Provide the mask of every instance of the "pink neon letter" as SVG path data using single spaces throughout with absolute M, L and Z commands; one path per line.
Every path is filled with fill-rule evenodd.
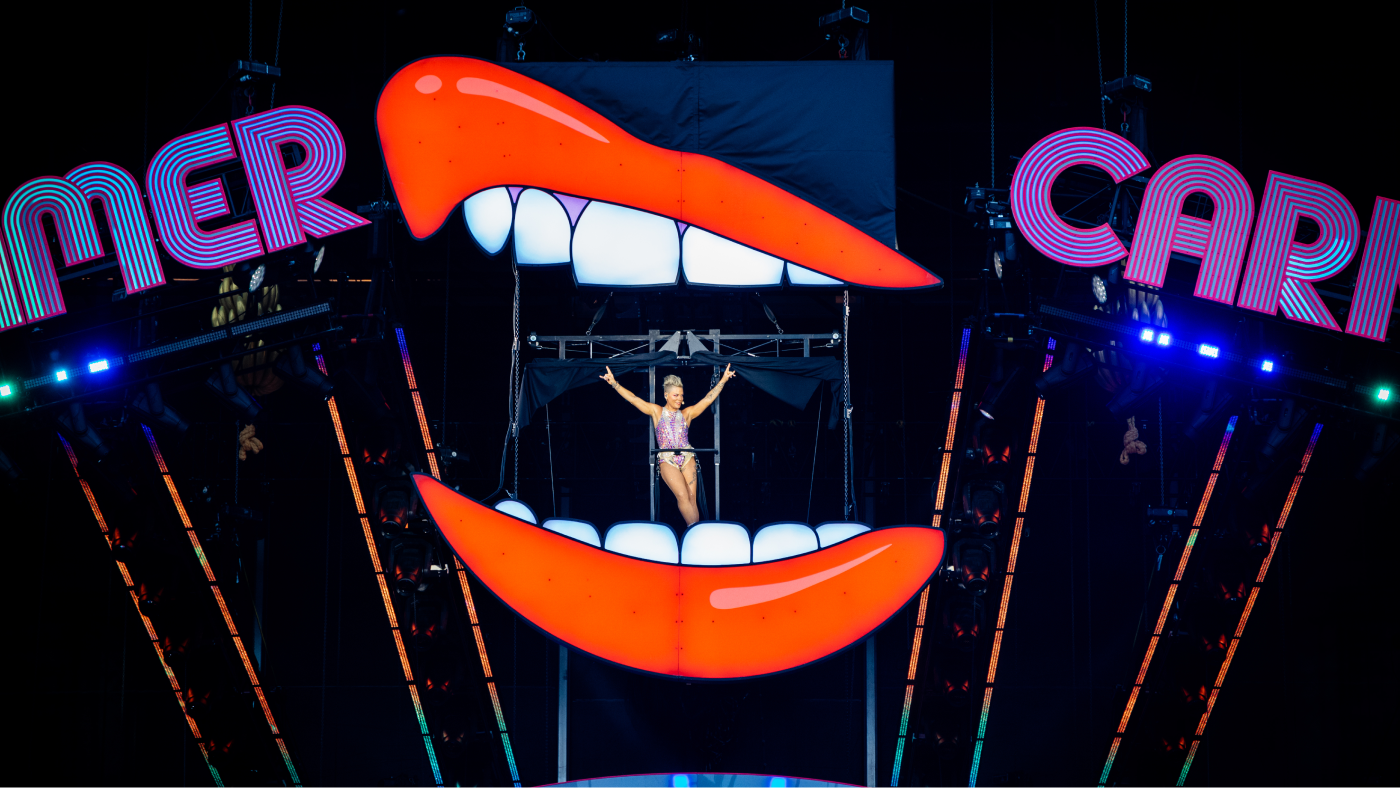
M 1341 330 L 1309 282 L 1324 280 L 1340 272 L 1351 260 L 1359 239 L 1359 223 L 1355 210 L 1338 191 L 1322 183 L 1270 171 L 1254 235 L 1244 282 L 1239 295 L 1238 306 L 1272 315 L 1281 310 L 1290 319 L 1336 330 Z M 1293 241 L 1301 216 L 1306 216 L 1318 224 L 1321 233 L 1314 243 L 1303 245 Z
M 187 266 L 200 269 L 212 269 L 261 255 L 263 251 L 255 221 L 250 219 L 209 233 L 198 227 L 192 211 L 186 180 L 193 170 L 237 157 L 228 127 L 224 124 L 186 135 L 169 142 L 158 151 L 151 163 L 146 176 L 147 189 L 162 244 L 170 255 Z
M 1203 258 L 1193 295 L 1226 304 L 1232 303 L 1244 257 L 1247 238 L 1254 211 L 1253 195 L 1243 177 L 1226 162 L 1206 155 L 1187 155 L 1169 162 L 1155 173 L 1147 186 L 1125 274 L 1127 279 L 1158 287 L 1163 285 L 1171 252 L 1175 251 Z M 1202 191 L 1213 201 L 1213 219 L 1207 223 L 1181 214 L 1187 196 Z
M 335 124 L 325 115 L 313 109 L 300 106 L 289 106 L 236 120 L 233 124 L 269 252 L 305 243 L 307 234 L 322 237 L 368 224 L 366 220 L 322 198 L 335 183 L 343 169 L 346 156 L 344 140 Z M 291 170 L 285 169 L 280 146 L 292 142 L 300 144 L 307 152 L 304 162 Z
M 1086 267 L 1102 265 L 1122 259 L 1128 253 L 1107 224 L 1091 229 L 1072 228 L 1063 222 L 1052 207 L 1050 191 L 1057 176 L 1074 165 L 1091 165 L 1107 170 L 1116 184 L 1148 168 L 1151 163 L 1130 143 L 1121 137 L 1099 129 L 1079 127 L 1063 130 L 1047 136 L 1030 149 L 1016 167 L 1011 188 L 1011 205 L 1017 226 L 1031 245 L 1048 257 L 1068 265 Z
M 105 162 L 92 162 L 71 170 L 64 178 L 81 191 L 86 200 L 99 200 L 106 213 L 126 291 L 130 294 L 164 284 L 165 280 L 138 185 L 132 176 L 119 166 Z
M 1400 202 L 1377 196 L 1345 332 L 1385 342 L 1400 269 Z
M 24 184 L 11 195 L 5 206 L 3 220 L 4 232 L 12 257 L 12 264 L 27 323 L 63 314 L 66 310 L 42 225 L 42 214 L 49 213 L 53 218 L 61 248 L 67 265 L 72 265 L 102 257 L 101 244 L 89 203 L 79 189 L 64 179 L 56 177 L 41 177 Z

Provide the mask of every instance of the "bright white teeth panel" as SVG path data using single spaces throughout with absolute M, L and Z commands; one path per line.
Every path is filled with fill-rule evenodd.
M 841 281 L 795 264 L 788 261 L 787 266 L 788 278 L 791 284 L 795 285 L 816 286 L 838 286 L 844 284 Z
M 536 189 L 527 189 L 518 198 L 515 215 L 514 238 L 516 261 L 522 265 L 548 265 L 565 264 L 570 261 L 570 238 L 571 224 L 564 208 L 554 196 Z
M 749 563 L 751 553 L 748 532 L 741 524 L 723 522 L 701 522 L 690 526 L 685 533 L 681 547 L 681 563 L 691 565 L 733 565 Z
M 596 528 L 590 523 L 584 521 L 567 518 L 549 518 L 543 524 L 542 528 L 579 540 L 597 547 L 602 547 Z
M 661 523 L 646 521 L 630 521 L 613 524 L 608 530 L 604 539 L 604 550 L 644 559 L 668 563 L 678 563 L 679 555 L 677 541 L 674 533 L 669 526 Z
M 869 526 L 861 523 L 843 522 L 830 522 L 817 526 L 816 531 L 821 548 L 825 548 L 844 540 L 871 530 Z
M 683 237 L 683 267 L 687 281 L 696 284 L 735 286 L 760 286 L 781 284 L 784 261 L 695 227 L 689 227 Z
M 494 255 L 501 251 L 510 233 L 512 220 L 512 203 L 506 188 L 498 187 L 479 192 L 463 202 L 463 210 L 465 222 L 474 239 L 487 254 Z
M 520 501 L 512 499 L 504 499 L 495 505 L 495 509 L 516 518 L 524 520 L 533 524 L 538 524 L 538 519 L 529 506 Z
M 575 279 L 580 284 L 628 286 L 669 285 L 675 283 L 679 269 L 680 243 L 675 222 L 668 218 L 616 205 L 594 201 L 585 208 L 574 232 L 572 247 Z
M 819 549 L 818 539 L 813 529 L 805 523 L 788 522 L 768 524 L 762 527 L 754 537 L 752 549 L 752 558 L 754 562 L 770 561 L 814 551 Z

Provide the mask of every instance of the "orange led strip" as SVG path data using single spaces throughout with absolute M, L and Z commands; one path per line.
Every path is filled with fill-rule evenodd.
M 1261 566 L 1228 648 L 1227 655 L 1215 680 L 1206 710 L 1202 714 L 1191 745 L 1177 781 L 1178 786 L 1184 785 L 1217 698 L 1238 646 L 1288 519 L 1297 494 L 1308 467 L 1323 427 L 1322 423 L 1316 423 L 1299 469 L 1293 481 L 1270 542 L 1269 551 Z
M 124 585 L 143 625 L 183 716 L 198 747 L 215 784 L 222 788 L 224 783 L 218 770 L 209 758 L 209 748 L 195 720 L 189 713 L 180 684 L 173 671 L 166 662 L 153 623 L 141 610 L 136 587 L 124 562 L 115 557 L 115 548 L 105 519 L 87 481 L 82 477 L 77 458 L 69 443 L 59 434 L 59 438 L 109 549 L 113 551 L 114 560 L 123 579 Z
M 993 643 L 985 684 L 985 691 L 979 716 L 978 729 L 969 775 L 969 786 L 975 786 L 979 772 L 990 708 L 1011 594 L 1036 460 L 1046 400 L 1043 396 L 1038 396 L 1036 403 L 1017 511 L 1004 579 Z M 1048 371 L 1053 363 L 1053 356 L 1047 353 L 1043 364 L 1042 373 Z M 1049 338 L 1046 351 L 1052 351 L 1055 346 L 1055 338 Z
M 932 527 L 940 527 L 943 517 L 943 507 L 959 415 L 969 344 L 972 331 L 970 327 L 965 327 L 962 333 L 946 435 L 942 453 L 937 491 L 935 497 Z M 921 592 L 906 684 L 906 692 L 902 711 L 890 786 L 898 786 L 904 752 L 908 734 L 908 724 L 912 709 L 912 700 L 923 637 L 928 601 L 931 585 L 926 585 Z
M 1179 585 L 1183 577 L 1214 489 L 1239 416 L 1232 416 L 1228 423 L 1214 462 L 1211 473 L 1197 511 L 1172 582 L 1168 589 L 1139 671 L 1099 779 L 1098 786 L 1106 785 L 1122 739 L 1128 725 L 1140 691 L 1144 683 Z
M 401 359 L 432 476 L 440 481 L 441 475 L 436 452 L 431 440 L 429 428 L 408 349 L 403 327 L 396 327 L 395 331 L 401 355 Z M 464 565 L 454 556 L 454 562 L 460 586 L 476 639 L 484 676 L 489 680 L 492 676 L 484 641 L 476 615 L 475 608 Z M 520 788 L 521 785 L 503 714 L 496 699 L 494 683 L 488 681 L 495 709 L 501 739 L 515 788 Z
M 231 616 L 214 573 L 183 504 L 154 435 L 147 425 L 141 424 L 150 448 L 159 468 L 166 487 L 181 519 L 196 556 L 209 583 L 209 587 L 218 605 L 230 636 L 237 650 L 248 678 L 257 697 L 271 733 L 278 747 L 293 785 L 300 786 L 301 782 L 262 689 L 260 680 L 246 650 L 243 636 L 239 634 Z

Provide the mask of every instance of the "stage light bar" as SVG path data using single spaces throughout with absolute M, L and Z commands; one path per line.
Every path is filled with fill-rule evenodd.
M 89 373 L 95 373 L 108 370 L 109 366 L 107 359 L 103 359 L 89 363 L 88 367 Z
M 1265 372 L 1274 372 L 1274 361 L 1270 360 L 1263 360 L 1261 363 L 1261 370 Z
M 1151 662 L 1165 626 L 1176 594 L 1183 577 L 1199 533 L 1202 522 L 1220 474 L 1221 468 L 1238 420 L 1238 415 L 1231 417 L 1227 425 L 1206 486 L 1172 581 L 1168 589 L 1145 653 L 1098 782 L 1099 787 L 1106 785 L 1110 773 L 1137 700 L 1144 687 Z
M 0 397 L 6 397 L 11 396 L 13 392 L 11 386 L 7 384 L 0 384 Z
M 971 333 L 971 327 L 965 327 L 962 334 L 954 384 L 954 389 L 944 447 L 942 453 L 940 476 L 936 493 L 932 523 L 935 528 L 940 526 L 960 408 L 961 397 Z M 903 756 L 907 741 L 909 722 L 931 586 L 926 585 L 921 593 L 906 683 L 906 688 L 890 784 L 893 788 L 898 786 Z
M 261 681 L 249 656 L 243 635 L 239 632 L 227 606 L 218 581 L 180 496 L 154 435 L 148 425 L 141 426 L 165 484 L 220 611 L 230 638 L 236 648 L 254 693 L 257 698 L 269 729 L 277 745 L 293 785 L 301 786 L 300 779 L 266 698 Z
M 1211 358 L 1218 358 L 1220 354 L 1220 350 L 1218 346 L 1203 343 L 1198 346 L 1197 351 L 1199 355 Z
M 473 628 L 483 672 L 493 704 L 503 747 L 515 788 L 520 788 L 521 784 L 503 714 L 499 702 L 496 688 L 479 623 L 476 617 L 475 607 L 464 565 L 454 555 L 454 561 L 460 586 Z M 395 331 L 407 382 L 432 476 L 441 481 L 440 470 L 421 399 L 403 328 L 396 326 Z
M 63 369 L 60 369 L 55 372 L 55 379 L 58 381 L 65 381 L 68 379 L 68 375 L 67 371 Z
M 975 788 L 977 781 L 996 676 L 1020 545 L 1026 516 L 1029 493 L 1034 471 L 1045 404 L 1045 396 L 1039 396 L 1037 401 L 1028 448 L 1019 502 L 1008 558 L 991 654 L 988 667 L 969 777 L 969 788 Z M 1053 356 L 1046 354 L 1042 374 L 1049 370 L 1053 362 Z M 1046 350 L 1053 350 L 1055 340 L 1051 337 Z
M 1170 333 L 1164 331 L 1157 334 L 1156 343 L 1158 346 L 1167 347 L 1172 345 L 1172 337 Z
M 1389 401 L 1391 394 L 1391 390 L 1388 388 L 1379 388 L 1376 395 L 1378 400 L 1385 401 Z
M 182 687 L 174 672 L 166 662 L 152 621 L 142 612 L 137 594 L 137 588 L 124 562 L 117 560 L 114 553 L 114 559 L 127 591 L 147 634 L 178 704 L 215 784 L 221 788 L 225 785 L 219 771 L 209 759 L 210 749 L 195 720 L 190 715 L 184 699 Z M 112 539 L 105 518 L 87 481 L 82 476 L 77 457 L 67 440 L 60 433 L 58 437 L 65 451 L 109 550 L 113 549 Z
M 1185 782 L 1227 673 L 1237 649 L 1256 600 L 1276 551 L 1291 510 L 1313 454 L 1323 425 L 1316 423 L 1311 437 L 1271 538 L 1269 551 L 1260 568 L 1227 650 L 1227 656 L 1218 673 L 1208 700 L 1206 709 L 1202 714 L 1191 745 L 1176 784 L 1181 787 Z
M 1141 341 L 1149 343 L 1155 339 L 1155 330 L 1144 328 L 1139 335 Z

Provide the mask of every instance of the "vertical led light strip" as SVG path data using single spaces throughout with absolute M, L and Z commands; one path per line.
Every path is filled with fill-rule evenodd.
M 971 327 L 965 327 L 962 334 L 949 418 L 932 520 L 933 527 L 940 527 L 943 515 L 943 506 L 960 408 L 961 397 L 971 332 Z M 907 740 L 908 726 L 925 623 L 930 586 L 926 585 L 921 593 L 910 660 L 895 756 L 892 770 L 891 787 L 898 786 L 903 756 Z
M 407 683 L 416 719 L 437 787 L 443 785 L 440 769 L 422 705 L 404 644 L 403 637 L 390 595 L 384 570 L 379 556 L 377 544 L 368 518 L 357 475 L 345 436 L 342 420 L 334 396 L 329 396 L 327 403 L 334 427 L 339 449 L 377 583 L 400 661 L 402 672 Z M 318 343 L 313 347 L 317 366 L 322 374 L 328 374 Z
M 1206 709 L 1202 714 L 1190 748 L 1176 784 L 1181 787 L 1185 782 L 1222 686 L 1271 563 L 1312 456 L 1323 425 L 1317 422 L 1311 437 L 1273 533 L 1268 554 L 1263 561 L 1230 643 L 1225 659 L 1219 671 L 1207 703 Z
M 1176 592 L 1184 574 L 1221 469 L 1238 417 L 1233 415 L 1228 423 L 1213 465 L 1209 479 L 1181 556 L 1172 582 L 1168 589 L 1151 638 L 1115 735 L 1098 783 L 1101 787 L 1106 784 L 1136 702 L 1142 689 L 1157 645 L 1164 627 Z
M 1022 533 L 1036 458 L 1045 404 L 1045 396 L 1038 396 L 1028 448 L 1016 517 L 1004 580 L 991 655 L 986 678 L 968 784 L 972 788 L 976 786 L 994 686 Z M 1053 362 L 1053 356 L 1049 353 L 1055 349 L 1054 337 L 1048 339 L 1042 374 L 1049 370 Z
M 465 567 L 454 554 L 454 564 L 476 642 L 483 671 L 499 730 L 504 751 L 515 788 L 520 788 L 521 784 L 495 682 L 490 666 L 479 621 L 477 617 Z M 405 337 L 402 327 L 395 327 L 396 334 L 406 377 L 431 471 L 434 478 L 441 480 L 440 472 L 434 447 L 431 440 L 428 426 Z
M 151 428 L 142 423 L 142 427 L 167 489 L 174 504 L 196 556 L 199 561 L 232 640 L 236 647 L 246 673 L 294 786 L 300 786 L 301 782 L 266 698 L 264 690 L 246 649 L 243 637 L 236 628 L 214 572 L 208 561 L 199 538 L 185 509 Z
M 59 438 L 82 488 L 105 541 L 113 552 L 114 560 L 121 575 L 126 589 L 142 623 L 193 737 L 197 744 L 216 786 L 223 788 L 224 783 L 218 770 L 209 760 L 209 747 L 201 733 L 196 722 L 188 712 L 181 686 L 173 671 L 166 662 L 153 623 L 141 610 L 136 587 L 124 562 L 116 558 L 111 534 L 95 497 L 87 481 L 82 477 L 77 458 L 69 443 L 59 434 Z

